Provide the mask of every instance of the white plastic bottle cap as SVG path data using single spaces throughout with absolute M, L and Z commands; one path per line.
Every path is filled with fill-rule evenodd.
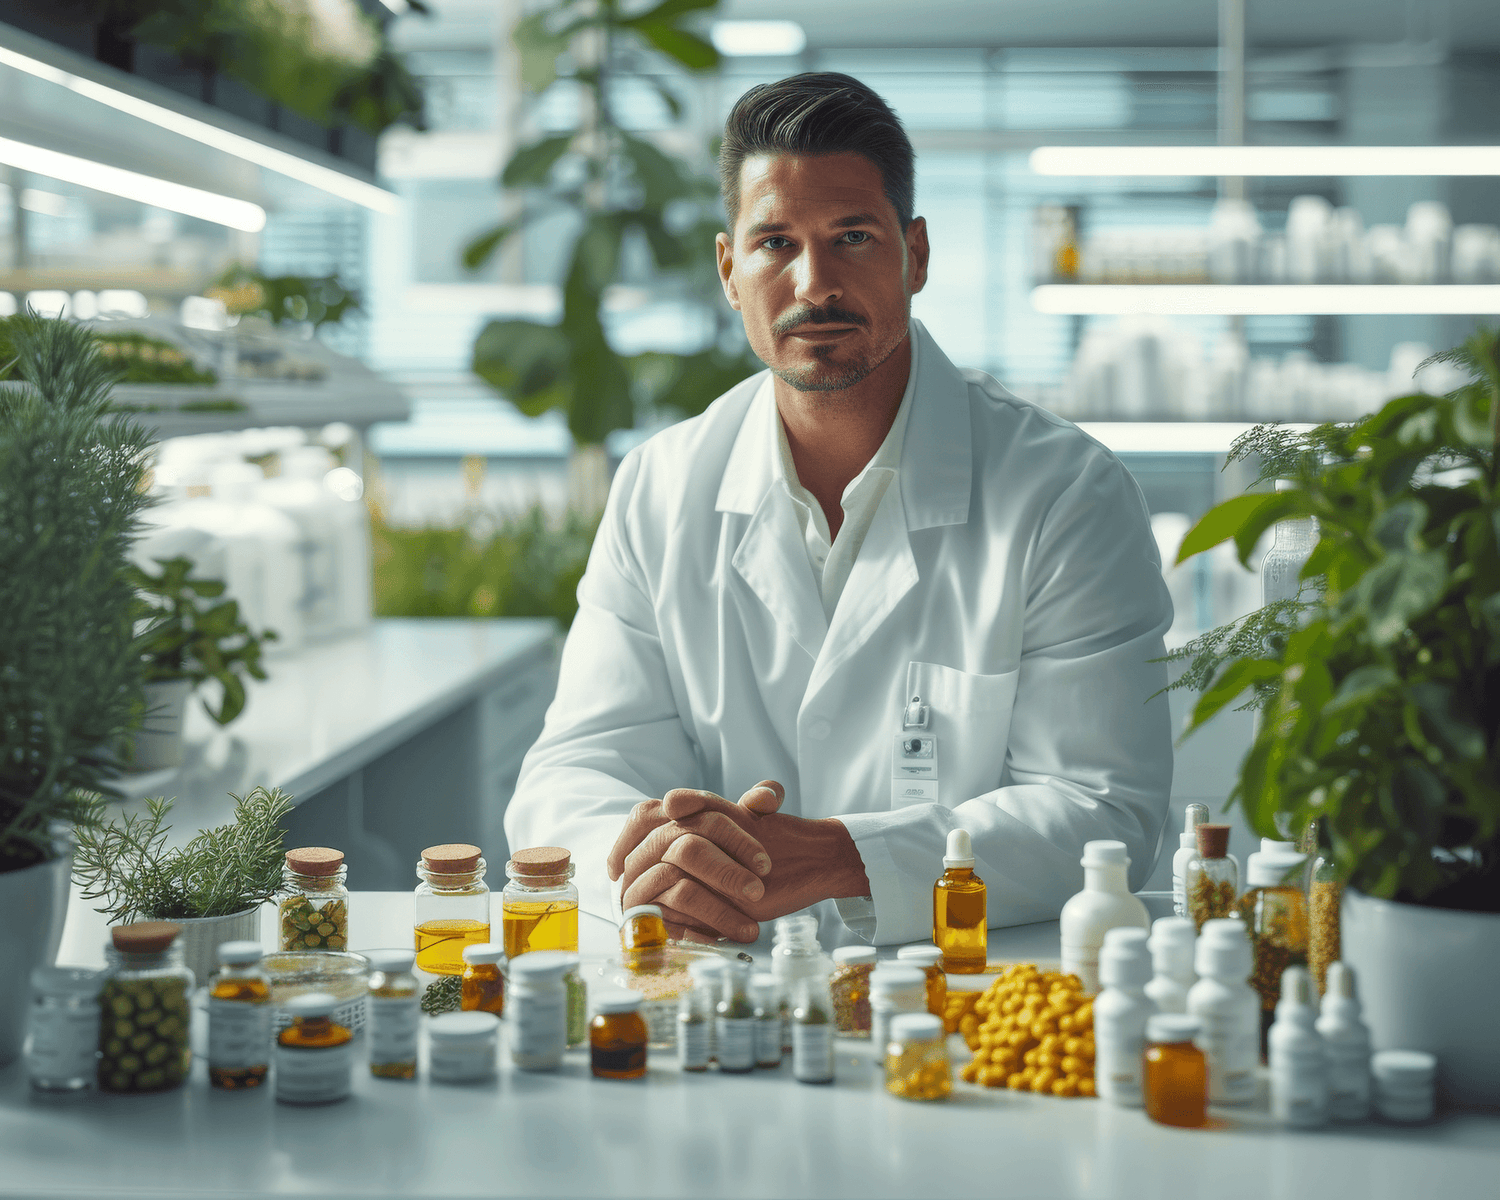
M 465 963 L 476 965 L 491 965 L 499 963 L 505 956 L 505 949 L 503 943 L 480 943 L 467 946 L 462 952 L 462 956 Z
M 1260 841 L 1260 852 L 1273 852 L 1284 851 L 1296 853 L 1296 843 L 1292 841 L 1285 841 L 1263 837 Z
M 1241 939 L 1238 943 L 1224 938 L 1198 940 L 1195 952 L 1195 971 L 1201 977 L 1214 977 L 1238 980 L 1248 979 L 1253 963 L 1249 940 Z
M 1372 1074 L 1379 1083 L 1398 1089 L 1413 1089 L 1430 1086 L 1435 1076 L 1436 1064 L 1435 1056 L 1426 1052 L 1406 1050 L 1385 1050 L 1374 1053 L 1371 1059 Z
M 1088 868 L 1118 865 L 1128 866 L 1130 861 L 1125 843 L 1115 840 L 1094 840 L 1085 844 L 1081 865 Z
M 486 1040 L 497 1037 L 501 1020 L 496 1014 L 483 1011 L 463 1011 L 446 1013 L 435 1016 L 426 1024 L 431 1040 L 447 1044 L 479 1040 Z
M 1264 850 L 1248 855 L 1246 867 L 1246 883 L 1248 887 L 1275 887 L 1287 884 L 1299 887 L 1299 881 L 1290 877 L 1305 865 L 1306 856 L 1292 850 Z
M 664 915 L 659 906 L 651 904 L 642 904 L 627 909 L 622 913 L 621 924 L 637 916 L 651 915 L 660 918 Z
M 416 958 L 414 950 L 397 948 L 366 951 L 365 955 L 373 970 L 389 974 L 410 971 Z
M 923 971 L 912 965 L 905 963 L 888 962 L 880 965 L 870 975 L 871 998 L 879 995 L 891 998 L 905 996 L 910 999 L 919 999 L 925 995 L 926 976 Z
M 1148 944 L 1153 953 L 1172 947 L 1192 946 L 1196 942 L 1197 934 L 1195 924 L 1189 917 L 1167 916 L 1155 920 L 1152 925 Z
M 1147 946 L 1147 931 L 1133 927 L 1117 927 L 1106 931 L 1099 961 L 1099 979 L 1107 987 L 1142 989 L 1152 978 L 1152 968 Z
M 948 832 L 945 855 L 943 861 L 945 869 L 954 868 L 971 868 L 976 864 L 970 834 L 966 829 L 956 828 Z
M 1326 976 L 1325 996 L 1331 996 L 1346 1000 L 1357 1001 L 1357 990 L 1355 972 L 1340 959 L 1328 965 Z
M 526 953 L 510 960 L 510 973 L 529 979 L 546 980 L 550 978 L 560 979 L 565 972 L 577 964 L 578 956 L 560 951 L 540 950 Z
M 1207 940 L 1213 941 L 1222 940 L 1232 942 L 1248 942 L 1248 932 L 1244 922 L 1238 918 L 1214 918 L 1205 922 L 1200 932 L 1199 944 Z
M 936 1039 L 943 1037 L 943 1026 L 941 1018 L 932 1013 L 903 1013 L 892 1017 L 889 1029 L 890 1038 L 894 1041 L 908 1041 Z
M 263 949 L 259 941 L 245 940 L 238 940 L 221 943 L 217 949 L 218 962 L 226 965 L 243 966 L 259 962 L 263 956 Z
M 832 959 L 836 965 L 863 965 L 876 963 L 878 957 L 878 953 L 875 947 L 867 945 L 849 945 L 835 948 L 832 952 Z
M 281 1008 L 293 1018 L 313 1018 L 330 1016 L 338 1006 L 338 1000 L 328 993 L 312 992 L 291 997 L 281 1004 Z
M 623 990 L 596 996 L 594 1003 L 595 1010 L 600 1013 L 611 1014 L 622 1014 L 638 1011 L 642 1000 L 641 994 L 631 990 Z
M 1197 1017 L 1176 1013 L 1156 1013 L 1147 1018 L 1146 1037 L 1148 1041 L 1158 1043 L 1179 1043 L 1194 1039 L 1201 1031 L 1201 1022 Z
M 934 945 L 914 945 L 900 948 L 897 952 L 897 961 L 909 963 L 920 968 L 926 968 L 942 962 L 944 957 L 944 952 Z

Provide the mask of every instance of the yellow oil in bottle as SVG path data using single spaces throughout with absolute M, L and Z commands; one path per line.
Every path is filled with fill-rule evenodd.
M 974 858 L 969 834 L 964 829 L 954 829 L 949 835 L 944 874 L 935 883 L 933 893 L 933 941 L 943 952 L 944 971 L 956 973 L 983 973 L 987 957 L 987 888 L 974 871 Z
M 551 950 L 578 952 L 578 906 L 576 901 L 518 901 L 506 900 L 503 906 L 503 941 L 507 957 L 512 958 L 530 951 Z
M 259 978 L 239 978 L 216 979 L 210 991 L 210 999 L 257 1005 L 269 1004 L 271 1000 L 269 981 Z M 268 1062 L 241 1068 L 227 1068 L 210 1065 L 209 1074 L 211 1086 L 233 1090 L 259 1087 L 265 1081 L 269 1067 Z M 269 1044 L 264 1052 L 269 1059 Z
M 462 955 L 466 946 L 485 943 L 490 940 L 490 923 L 470 919 L 429 920 L 415 927 L 416 968 L 432 974 L 462 976 L 465 965 Z

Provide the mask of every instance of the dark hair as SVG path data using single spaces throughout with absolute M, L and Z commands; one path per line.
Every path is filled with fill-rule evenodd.
M 727 119 L 719 156 L 720 183 L 731 233 L 738 217 L 741 166 L 746 157 L 759 154 L 807 154 L 860 153 L 881 171 L 884 190 L 904 231 L 914 216 L 914 152 L 899 119 L 882 98 L 862 82 L 839 72 L 804 73 L 753 87 L 740 97 Z

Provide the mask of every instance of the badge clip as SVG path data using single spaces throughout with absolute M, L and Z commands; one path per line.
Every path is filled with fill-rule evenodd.
M 929 708 L 921 703 L 921 697 L 914 695 L 906 707 L 904 714 L 903 729 L 927 729 L 929 722 Z

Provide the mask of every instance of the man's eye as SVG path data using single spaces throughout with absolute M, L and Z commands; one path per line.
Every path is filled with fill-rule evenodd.
M 766 239 L 762 244 L 764 248 L 771 250 L 779 250 L 790 244 L 787 238 L 778 235 L 774 235 Z
M 861 244 L 869 240 L 870 236 L 867 232 L 858 230 L 850 230 L 844 236 L 848 240 L 848 244 Z

